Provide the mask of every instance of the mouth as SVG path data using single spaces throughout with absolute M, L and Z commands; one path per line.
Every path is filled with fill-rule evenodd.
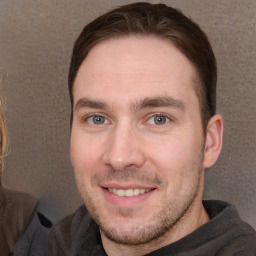
M 104 199 L 111 207 L 126 208 L 138 206 L 147 205 L 148 198 L 154 197 L 159 193 L 156 193 L 158 190 L 157 186 L 150 184 L 144 184 L 137 181 L 132 182 L 118 181 L 110 181 L 112 182 L 107 182 L 100 184 L 101 191 Z
M 138 188 L 132 189 L 134 188 L 125 189 L 109 188 L 106 189 L 111 193 L 120 197 L 132 197 L 142 195 L 147 193 L 153 190 L 154 189 L 146 189 Z

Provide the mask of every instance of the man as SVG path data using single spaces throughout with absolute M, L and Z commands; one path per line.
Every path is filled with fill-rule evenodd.
M 204 182 L 204 169 L 213 165 L 219 156 L 222 145 L 223 122 L 221 115 L 215 114 L 216 76 L 216 64 L 213 52 L 206 36 L 197 25 L 178 11 L 162 4 L 136 3 L 118 8 L 98 18 L 85 27 L 75 44 L 71 61 L 69 76 L 69 89 L 72 107 L 71 126 L 71 158 L 78 187 L 85 204 L 74 214 L 68 217 L 54 228 L 50 236 L 46 255 L 205 255 L 255 255 L 256 251 L 255 243 L 256 239 L 255 231 L 247 224 L 241 221 L 234 207 L 228 203 L 217 201 L 202 201 Z

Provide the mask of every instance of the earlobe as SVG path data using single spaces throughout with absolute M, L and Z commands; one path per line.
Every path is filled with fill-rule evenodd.
M 222 115 L 217 114 L 212 117 L 209 121 L 207 127 L 205 144 L 204 157 L 204 168 L 208 168 L 212 166 L 217 160 L 220 154 L 222 148 L 223 128 L 223 120 L 221 116 Z

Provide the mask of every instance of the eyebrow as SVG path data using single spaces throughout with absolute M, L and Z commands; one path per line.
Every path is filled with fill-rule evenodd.
M 171 107 L 179 109 L 184 111 L 185 110 L 185 106 L 183 102 L 179 100 L 169 96 L 160 96 L 156 97 L 148 97 L 136 102 L 130 106 L 133 111 L 137 111 L 143 109 L 156 107 Z M 93 100 L 86 98 L 82 98 L 81 97 L 75 105 L 75 106 L 74 110 L 78 110 L 82 108 L 87 108 L 102 109 L 110 109 L 110 106 L 106 103 L 102 101 Z
M 152 98 L 148 97 L 140 101 L 136 102 L 134 106 L 131 107 L 135 110 L 138 110 L 147 108 L 160 107 L 171 107 L 179 109 L 184 111 L 185 110 L 185 106 L 183 102 L 179 100 L 169 96 L 157 96 L 159 97 L 154 97 Z
M 109 106 L 105 103 L 101 101 L 93 100 L 91 100 L 87 98 L 81 98 L 81 100 L 80 98 L 76 104 L 75 103 L 75 108 L 73 109 L 77 110 L 83 108 L 88 108 L 103 109 L 107 109 L 108 107 Z

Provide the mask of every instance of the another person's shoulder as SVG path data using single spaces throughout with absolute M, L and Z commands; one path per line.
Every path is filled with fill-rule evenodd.
M 9 248 L 9 251 L 12 251 L 17 241 L 20 236 L 24 231 L 28 224 L 32 214 L 36 207 L 37 203 L 36 199 L 32 196 L 23 192 L 10 190 L 1 185 L 0 186 L 0 225 L 1 231 L 3 235 L 0 240 L 0 248 L 2 249 L 3 244 L 3 240 L 5 240 L 5 244 L 7 244 Z
M 88 229 L 92 219 L 88 213 L 86 208 L 83 204 L 75 213 L 65 218 L 60 222 L 53 227 L 50 233 L 47 246 L 46 255 L 71 255 L 71 251 L 76 249 L 81 243 Z
M 37 200 L 32 196 L 24 192 L 11 190 L 0 185 L 0 233 L 2 234 L 0 237 L 0 252 L 10 255 L 9 254 L 22 256 L 23 255 L 43 255 L 45 249 L 47 238 L 50 228 L 52 225 L 50 221 L 42 214 L 37 209 Z

